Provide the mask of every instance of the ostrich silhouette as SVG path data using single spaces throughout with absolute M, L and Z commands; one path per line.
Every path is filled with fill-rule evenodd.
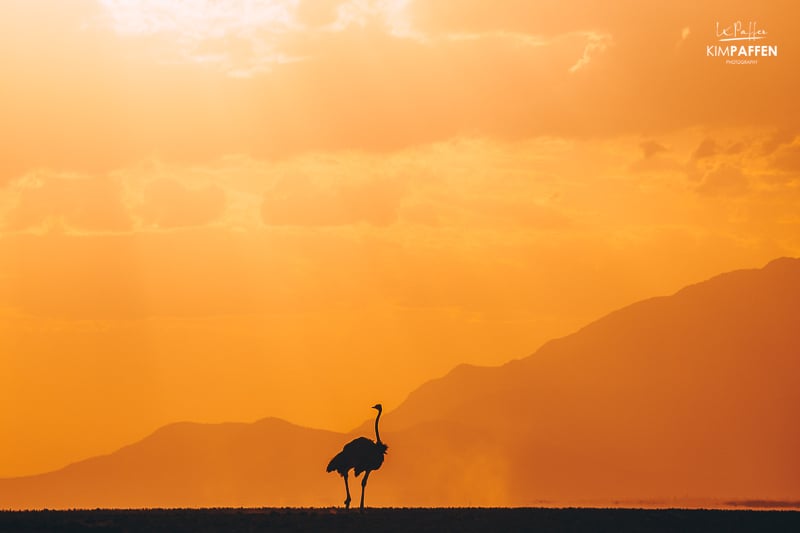
M 382 404 L 377 404 L 371 407 L 378 411 L 375 421 L 375 430 L 376 442 L 364 437 L 356 438 L 344 446 L 341 452 L 332 458 L 327 467 L 327 472 L 337 471 L 344 479 L 346 494 L 345 507 L 349 509 L 351 500 L 348 482 L 348 471 L 353 468 L 356 478 L 364 471 L 364 476 L 361 482 L 362 489 L 360 503 L 360 509 L 364 510 L 364 494 L 369 475 L 372 471 L 380 468 L 383 463 L 388 446 L 381 441 L 378 426 L 382 411 Z

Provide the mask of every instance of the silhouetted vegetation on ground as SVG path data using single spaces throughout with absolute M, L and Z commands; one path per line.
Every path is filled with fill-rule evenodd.
M 263 509 L 247 509 L 101 510 L 0 512 L 0 531 L 50 532 L 95 531 L 215 532 L 288 531 L 412 531 L 416 533 L 430 531 L 533 531 L 596 532 L 671 531 L 694 532 L 725 531 L 800 531 L 800 511 L 760 511 L 595 509 L 487 508 L 423 508 L 401 509 L 390 508 L 368 509 L 364 512 L 340 509 Z

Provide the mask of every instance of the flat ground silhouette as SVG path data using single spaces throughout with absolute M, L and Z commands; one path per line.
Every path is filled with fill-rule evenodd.
M 668 509 L 660 510 L 612 509 L 485 508 L 412 508 L 406 509 L 386 508 L 368 509 L 364 512 L 340 509 L 261 508 L 257 509 L 180 509 L 146 510 L 12 511 L 0 512 L 0 531 L 145 531 L 168 532 L 323 531 L 462 531 L 537 531 L 603 532 L 666 531 L 700 532 L 719 531 L 800 531 L 800 511 L 741 511 Z

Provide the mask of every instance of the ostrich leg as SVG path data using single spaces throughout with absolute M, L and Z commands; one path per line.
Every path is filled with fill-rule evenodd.
M 346 508 L 349 509 L 351 499 L 348 482 L 348 474 L 349 473 L 345 472 L 344 477 L 343 475 L 346 491 L 346 499 L 344 502 Z
M 371 471 L 367 470 L 364 474 L 364 476 L 361 482 L 362 487 L 360 503 L 360 508 L 363 512 L 364 506 L 365 488 L 367 484 L 368 478 Z

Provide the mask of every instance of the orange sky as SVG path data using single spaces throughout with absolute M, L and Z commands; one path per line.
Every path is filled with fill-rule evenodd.
M 793 2 L 615 2 L 518 0 L 441 2 L 426 0 L 29 1 L 11 0 L 0 3 L 0 363 L 0 426 L 0 477 L 45 471 L 90 455 L 109 452 L 171 421 L 253 420 L 269 415 L 316 427 L 347 430 L 362 422 L 365 406 L 380 400 L 391 410 L 416 386 L 462 362 L 496 364 L 529 354 L 545 341 L 632 301 L 673 291 L 722 271 L 762 265 L 778 255 L 800 255 L 800 162 L 797 9 Z M 726 65 L 722 59 L 706 57 L 706 45 L 716 43 L 715 23 L 756 20 L 780 53 L 755 65 Z

